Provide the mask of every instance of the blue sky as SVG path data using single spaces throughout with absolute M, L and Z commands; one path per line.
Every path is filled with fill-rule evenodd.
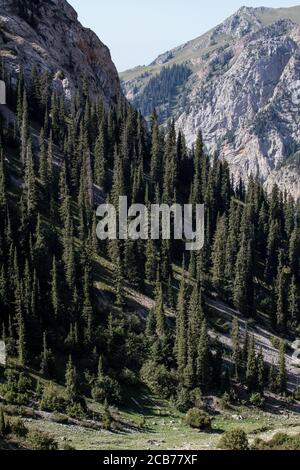
M 159 54 L 190 40 L 195 38 L 221 22 L 227 17 L 244 5 L 250 6 L 287 7 L 300 4 L 300 0 L 244 0 L 211 0 L 207 1 L 195 0 L 67 0 L 78 11 L 79 18 L 83 25 L 94 30 L 103 42 L 110 48 L 113 60 L 119 71 L 123 71 L 134 66 L 148 64 Z

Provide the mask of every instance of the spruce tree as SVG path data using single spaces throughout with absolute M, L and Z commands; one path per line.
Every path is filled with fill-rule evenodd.
M 275 394 L 278 390 L 277 377 L 276 369 L 274 363 L 272 363 L 270 369 L 269 368 L 268 383 L 268 388 L 271 392 L 275 392 Z
M 76 368 L 73 363 L 72 358 L 70 355 L 66 368 L 65 379 L 66 393 L 67 399 L 71 402 L 76 402 L 78 398 L 79 394 L 78 385 L 78 380 Z
M 156 327 L 156 331 L 158 335 L 160 337 L 164 335 L 166 330 L 165 317 L 164 308 L 163 293 L 162 284 L 160 283 L 159 282 L 156 288 L 155 301 L 155 311 Z
M 146 247 L 146 255 L 145 272 L 147 281 L 152 285 L 154 285 L 156 279 L 157 267 L 157 252 L 155 244 L 153 240 L 149 239 L 147 242 Z
M 55 318 L 57 319 L 58 317 L 59 311 L 59 307 L 60 303 L 59 300 L 58 285 L 58 281 L 57 264 L 55 256 L 54 255 L 53 259 L 51 275 L 51 300 L 53 313 Z
M 202 292 L 200 284 L 196 284 L 193 289 L 193 291 L 190 300 L 188 312 L 188 335 L 186 340 L 188 345 L 187 348 L 187 364 L 189 371 L 189 377 L 191 384 L 195 383 L 197 371 L 198 342 L 201 335 L 202 322 L 204 318 L 202 300 Z
M 241 364 L 241 358 L 240 337 L 240 332 L 239 323 L 237 318 L 234 318 L 233 322 L 232 323 L 232 329 L 231 334 L 232 348 L 233 352 L 232 353 L 232 358 L 234 363 L 235 369 L 235 376 L 238 380 L 240 374 Z
M 249 391 L 252 392 L 256 390 L 257 388 L 257 367 L 255 349 L 255 342 L 254 337 L 253 337 L 250 343 L 248 351 L 247 365 L 246 372 L 246 381 Z
M 26 157 L 25 166 L 25 170 L 24 183 L 23 194 L 27 217 L 30 222 L 35 214 L 35 211 L 37 207 L 38 199 L 37 187 L 36 185 L 34 167 L 32 149 L 32 144 L 30 138 L 27 143 Z
M 94 152 L 94 165 L 95 183 L 105 190 L 107 186 L 107 143 L 106 130 L 104 121 L 103 121 L 100 128 L 99 135 L 96 141 Z
M 279 368 L 278 372 L 277 381 L 278 388 L 281 393 L 283 393 L 286 391 L 287 383 L 287 375 L 286 364 L 285 351 L 286 347 L 285 342 L 281 339 L 279 354 Z
M 175 349 L 175 357 L 176 357 L 179 374 L 181 374 L 185 368 L 187 364 L 187 327 L 186 304 L 186 283 L 185 276 L 183 271 L 179 290 L 177 303 L 176 314 L 176 326 Z
M 202 323 L 201 331 L 198 346 L 198 354 L 196 364 L 197 377 L 199 381 L 201 390 L 206 392 L 209 388 L 211 379 L 210 372 L 210 367 L 209 344 L 209 339 L 206 321 L 204 320 Z
M 257 383 L 258 389 L 261 394 L 263 394 L 264 390 L 265 382 L 265 369 L 264 356 L 261 348 L 260 351 L 257 356 Z
M 84 274 L 83 297 L 83 301 L 82 314 L 86 327 L 86 338 L 85 338 L 88 343 L 92 340 L 93 317 L 93 311 L 91 297 L 91 282 L 87 265 L 84 270 Z
M 254 295 L 253 288 L 252 256 L 251 242 L 247 240 L 245 236 L 243 236 L 239 252 L 237 258 L 235 269 L 235 277 L 233 289 L 233 299 L 235 308 L 245 316 L 249 316 L 254 313 L 253 308 Z
M 1 405 L 0 410 L 0 437 L 4 438 L 7 435 L 8 427 L 5 417 L 3 408 Z
M 43 334 L 43 348 L 41 356 L 41 364 L 40 368 L 41 372 L 44 376 L 48 376 L 51 375 L 53 363 L 53 359 L 51 351 L 47 346 L 47 339 L 45 331 Z
M 281 331 L 285 329 L 286 323 L 286 319 L 285 292 L 286 288 L 285 277 L 285 269 L 283 265 L 283 253 L 280 251 L 277 275 L 275 286 L 276 311 L 276 320 L 277 328 Z
M 6 186 L 6 174 L 4 160 L 3 152 L 4 151 L 0 150 L 0 214 L 2 218 L 4 217 L 6 204 L 7 203 Z M 0 144 L 1 146 L 1 141 Z
M 300 302 L 299 289 L 298 289 L 295 276 L 292 276 L 289 287 L 288 294 L 288 313 L 289 323 L 292 328 L 296 328 L 299 323 L 300 319 Z
M 297 225 L 293 231 L 289 240 L 289 264 L 291 268 L 293 274 L 298 281 L 300 278 L 300 226 Z
M 224 254 L 226 247 L 226 241 L 227 237 L 226 230 L 226 221 L 225 216 L 219 219 L 217 226 L 212 252 L 212 282 L 214 287 L 218 293 L 222 292 L 224 287 L 225 260 Z
M 26 155 L 28 143 L 29 133 L 29 125 L 28 108 L 27 97 L 25 89 L 24 90 L 23 94 L 22 111 L 22 118 L 20 134 L 21 134 L 21 161 L 24 165 L 26 159 Z
M 161 143 L 160 134 L 156 111 L 154 111 L 151 120 L 151 136 L 152 140 L 151 147 L 151 161 L 150 174 L 151 180 L 154 188 L 156 184 L 159 184 L 161 180 Z
M 39 178 L 43 186 L 46 182 L 47 172 L 47 157 L 45 141 L 45 133 L 43 128 L 42 128 L 40 133 L 39 150 Z

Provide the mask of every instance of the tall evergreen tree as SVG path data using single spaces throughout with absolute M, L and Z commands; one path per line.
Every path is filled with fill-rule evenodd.
M 76 368 L 73 363 L 72 358 L 70 355 L 66 368 L 65 379 L 66 393 L 67 399 L 71 402 L 76 402 L 78 398 L 79 394 L 78 385 L 78 378 Z

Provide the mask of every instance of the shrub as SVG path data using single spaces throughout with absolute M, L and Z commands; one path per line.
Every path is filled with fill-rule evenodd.
M 111 428 L 112 422 L 112 418 L 109 412 L 106 412 L 104 416 L 103 415 L 102 424 L 103 429 L 108 430 L 112 429 Z
M 224 409 L 229 408 L 231 404 L 231 397 L 229 393 L 227 392 L 225 392 L 222 397 L 221 400 L 221 407 Z
M 69 416 L 80 420 L 85 418 L 85 411 L 81 403 L 75 402 L 67 405 L 66 412 Z
M 278 433 L 269 441 L 265 441 L 261 439 L 257 439 L 255 440 L 252 448 L 255 450 L 300 450 L 300 434 L 293 436 L 289 436 L 283 433 Z
M 33 450 L 43 450 L 50 451 L 57 450 L 58 448 L 58 444 L 53 438 L 46 434 L 36 430 L 34 432 L 33 430 L 29 432 L 29 433 L 26 440 L 27 442 Z
M 41 399 L 43 394 L 44 387 L 41 381 L 39 380 L 38 379 L 36 386 L 36 391 L 35 389 L 36 397 L 39 399 Z
M 139 381 L 135 373 L 129 369 L 128 368 L 124 368 L 121 373 L 120 380 L 126 384 L 126 385 L 133 386 L 137 385 L 139 382 Z
M 186 416 L 186 422 L 190 427 L 201 430 L 207 430 L 211 429 L 212 420 L 210 416 L 208 414 L 197 408 L 193 408 L 188 411 L 188 412 Z
M 57 423 L 61 424 L 65 424 L 65 425 L 69 423 L 69 417 L 64 414 L 56 413 L 52 415 L 52 420 Z
M 141 429 L 145 429 L 146 427 L 146 420 L 145 416 L 142 416 L 141 420 L 140 418 L 139 426 Z
M 41 410 L 45 411 L 56 412 L 64 412 L 66 408 L 67 404 L 65 399 L 56 386 L 52 382 L 48 382 L 45 386 L 43 390 L 41 399 L 39 403 Z
M 93 387 L 91 393 L 93 399 L 99 403 L 104 403 L 106 396 L 105 391 L 103 388 L 98 385 L 97 385 Z
M 119 383 L 114 379 L 108 376 L 106 376 L 99 380 L 93 388 L 91 393 L 94 400 L 100 403 L 104 403 L 105 399 L 110 404 L 119 404 L 122 400 L 121 389 Z
M 189 391 L 185 388 L 184 387 L 180 387 L 178 391 L 177 396 L 175 401 L 175 405 L 176 409 L 183 413 L 186 413 L 193 405 L 190 395 Z
M 259 393 L 253 393 L 250 398 L 250 402 L 253 406 L 258 407 L 263 407 L 265 403 L 265 398 Z
M 244 451 L 249 449 L 249 444 L 248 439 L 246 434 L 243 430 L 239 429 L 233 429 L 235 430 L 231 430 L 224 433 L 219 442 L 219 443 L 218 447 L 223 450 L 229 450 Z
M 5 389 L 3 390 L 2 388 L 2 392 L 4 397 L 7 402 L 18 406 L 25 405 L 27 404 L 29 399 L 29 395 L 27 394 L 16 393 L 16 392 L 9 390 Z
M 28 433 L 28 430 L 23 421 L 19 418 L 11 418 L 9 421 L 10 433 L 18 437 L 26 437 Z
M 62 450 L 65 451 L 72 451 L 76 450 L 74 447 L 67 443 L 68 444 L 64 444 Z
M 287 345 L 285 341 L 277 337 L 273 336 L 270 339 L 270 341 L 272 345 L 275 349 L 280 350 L 283 344 L 284 346 L 284 350 L 286 350 Z
M 156 393 L 163 398 L 170 398 L 175 391 L 175 382 L 174 377 L 171 372 L 169 372 L 165 366 L 161 364 L 158 364 L 154 361 L 147 361 L 144 365 L 141 370 L 141 377 L 143 381 L 150 389 L 154 393 Z
M 294 392 L 294 399 L 298 401 L 300 401 L 300 388 L 297 388 Z
M 194 388 L 190 393 L 190 398 L 194 405 L 194 407 L 199 408 L 201 409 L 203 406 L 202 393 L 200 388 Z
M 4 411 L 2 407 L 0 409 L 0 436 L 3 437 L 4 437 L 10 433 L 10 427 L 8 422 L 4 414 Z
M 31 379 L 32 378 L 27 377 L 24 373 L 20 373 L 18 377 L 17 385 L 17 389 L 19 393 L 22 393 L 27 394 L 28 392 L 33 390 L 33 383 Z
M 33 384 L 32 380 L 23 373 L 18 372 L 17 370 L 11 369 L 6 369 L 4 375 L 6 379 L 6 383 L 2 384 L 0 388 L 1 393 L 7 402 L 18 406 L 27 404 L 29 400 L 31 392 L 33 388 Z

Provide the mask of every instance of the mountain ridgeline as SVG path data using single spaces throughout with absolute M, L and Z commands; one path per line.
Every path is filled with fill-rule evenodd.
M 177 97 L 172 95 L 171 117 L 175 119 L 176 127 L 184 132 L 189 146 L 195 143 L 197 132 L 201 129 L 207 151 L 218 154 L 221 159 L 226 159 L 236 182 L 241 175 L 245 182 L 251 174 L 261 179 L 269 192 L 276 181 L 281 189 L 291 192 L 297 199 L 300 195 L 299 167 L 297 158 L 300 147 L 298 94 L 299 90 L 300 25 L 300 7 L 275 9 L 267 8 L 251 8 L 243 7 L 220 25 L 202 36 L 160 56 L 147 67 L 137 67 L 121 74 L 122 86 L 129 101 L 151 114 L 145 103 L 151 103 L 155 94 L 149 96 L 149 80 L 154 76 L 159 84 L 165 77 L 164 68 L 182 65 L 189 68 L 192 72 L 185 82 L 177 91 Z M 159 120 L 165 124 L 170 117 L 163 108 L 158 108 Z
M 300 207 L 290 195 L 281 192 L 276 185 L 268 195 L 258 179 L 250 177 L 247 188 L 242 179 L 234 186 L 227 162 L 207 155 L 200 131 L 193 148 L 188 147 L 184 134 L 176 131 L 174 121 L 161 129 L 156 112 L 151 113 L 149 130 L 141 113 L 132 107 L 121 94 L 109 103 L 102 86 L 97 90 L 95 81 L 80 80 L 69 100 L 56 84 L 50 68 L 47 74 L 33 66 L 30 75 L 22 68 L 23 48 L 17 56 L 2 63 L 0 78 L 7 83 L 7 106 L 0 107 L 0 325 L 8 356 L 4 374 L 1 378 L 0 393 L 6 404 L 59 414 L 81 421 L 96 417 L 90 402 L 103 404 L 102 426 L 111 430 L 112 421 L 108 405 L 130 406 L 132 390 L 170 400 L 179 411 L 185 412 L 197 405 L 202 396 L 214 394 L 229 400 L 263 400 L 264 393 L 289 394 L 291 398 L 299 396 L 294 372 L 287 360 L 287 345 L 300 333 Z M 186 252 L 183 240 L 131 240 L 99 241 L 96 236 L 96 207 L 99 201 L 108 201 L 118 207 L 119 196 L 128 195 L 129 203 L 205 204 L 205 247 L 200 252 Z M 258 324 L 277 339 L 275 356 L 270 358 L 271 345 L 263 349 L 256 343 L 253 330 Z M 237 310 L 233 324 L 222 329 L 220 313 L 213 307 L 212 298 Z M 170 69 L 163 72 L 171 83 L 157 99 L 162 101 L 188 72 L 178 67 L 175 80 Z M 242 335 L 239 322 L 249 322 L 249 328 Z M 235 390 L 243 386 L 242 399 Z

